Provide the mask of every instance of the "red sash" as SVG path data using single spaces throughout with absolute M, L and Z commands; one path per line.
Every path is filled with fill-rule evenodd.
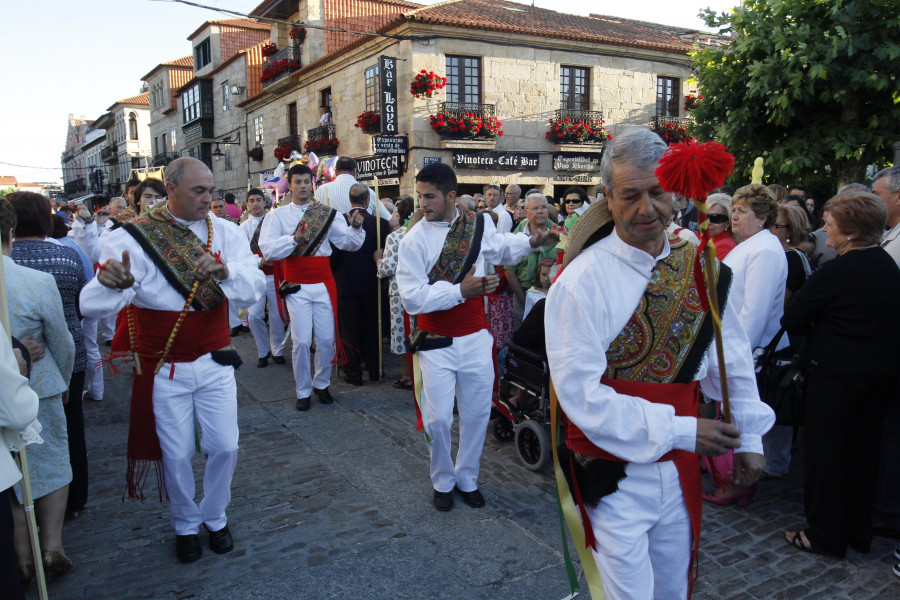
M 468 298 L 465 302 L 450 309 L 428 313 L 418 315 L 417 328 L 436 335 L 448 337 L 461 337 L 488 328 L 488 324 L 485 314 L 483 296 Z
M 273 275 L 274 271 L 273 266 L 264 264 L 260 266 L 260 267 L 264 274 L 268 276 L 269 275 Z M 254 254 L 262 258 L 264 258 L 263 252 L 255 252 Z
M 288 256 L 283 260 L 283 273 L 284 281 L 301 284 L 309 284 L 322 283 L 326 286 L 332 306 L 334 317 L 334 325 L 336 348 L 336 357 L 340 360 L 341 365 L 346 364 L 348 358 L 339 333 L 337 295 L 336 286 L 331 269 L 329 257 L 320 256 L 310 257 Z
M 674 406 L 676 416 L 700 417 L 698 409 L 700 394 L 699 382 L 681 383 L 649 383 L 610 379 L 603 376 L 601 383 L 610 387 L 620 394 L 642 398 L 650 402 Z M 662 456 L 655 462 L 672 461 L 677 469 L 687 510 L 690 518 L 692 531 L 691 566 L 689 572 L 689 586 L 691 590 L 696 576 L 696 570 L 701 530 L 702 490 L 699 456 L 691 451 L 673 449 Z M 565 418 L 566 434 L 566 446 L 583 455 L 620 462 L 625 462 L 620 458 L 596 446 L 569 420 Z M 590 520 L 583 504 L 578 501 L 587 539 L 593 538 Z M 575 496 L 580 498 L 580 490 L 574 489 Z M 577 489 L 577 480 L 573 477 L 573 484 Z
M 155 372 L 159 357 L 180 315 L 180 311 L 162 311 L 134 307 L 134 324 L 137 346 L 136 350 L 140 357 L 142 374 L 134 374 L 130 416 L 128 450 L 127 493 L 129 498 L 138 498 L 144 501 L 143 486 L 151 466 L 155 466 L 160 487 L 160 500 L 164 485 L 161 467 L 162 453 L 156 430 L 152 403 Z M 205 354 L 230 346 L 227 302 L 209 310 L 187 312 L 167 357 L 169 363 L 173 363 L 169 376 L 174 376 L 174 362 L 193 362 Z M 125 322 L 124 328 L 127 332 L 127 318 L 121 318 L 119 322 Z

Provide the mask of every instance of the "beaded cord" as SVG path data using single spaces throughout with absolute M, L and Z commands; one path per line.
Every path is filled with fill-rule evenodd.
M 184 306 L 178 317 L 164 348 L 160 354 L 160 358 L 154 373 L 158 374 L 167 357 L 175 338 L 179 332 L 188 311 L 192 303 L 200 283 L 200 280 L 195 280 L 193 284 Z M 208 213 L 206 219 L 208 234 L 208 240 L 204 250 L 208 254 L 210 253 L 213 240 L 213 228 L 211 219 Z M 173 362 L 168 379 L 173 379 L 175 366 Z
M 135 371 L 138 376 L 142 375 L 141 365 L 139 355 L 137 351 L 135 323 L 134 306 L 132 303 L 128 308 L 126 315 L 129 337 L 129 341 L 134 361 Z

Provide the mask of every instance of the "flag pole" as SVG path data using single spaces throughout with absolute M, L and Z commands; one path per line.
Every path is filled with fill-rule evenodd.
M 25 513 L 39 595 L 40 600 L 47 600 L 48 596 L 42 560 L 36 520 L 34 510 L 34 502 L 30 482 L 26 449 L 23 447 L 16 455 L 16 462 L 22 474 L 21 487 L 23 506 Z M 5 281 L 4 262 L 0 254 L 0 320 L 7 336 L 6 343 L 11 343 L 11 330 Z
M 377 283 L 377 311 L 378 335 L 377 340 L 379 352 L 378 358 L 379 370 L 379 377 L 383 379 L 383 352 L 382 329 L 382 278 L 376 277 Z M 379 184 L 378 177 L 374 176 L 374 186 L 376 198 L 375 212 L 376 226 L 376 247 L 379 252 L 382 250 L 380 233 L 381 227 L 380 222 L 381 222 L 379 206 L 380 205 Z

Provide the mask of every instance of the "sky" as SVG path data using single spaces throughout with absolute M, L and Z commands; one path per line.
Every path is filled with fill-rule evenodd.
M 142 77 L 160 63 L 191 54 L 191 46 L 186 37 L 207 20 L 230 17 L 220 13 L 167 0 L 88 0 L 84 2 L 49 0 L 36 5 L 26 1 L 4 0 L 3 17 L 0 21 L 0 131 L 0 175 L 13 175 L 21 182 L 61 182 L 60 154 L 64 151 L 68 114 L 92 120 L 102 115 L 117 100 L 139 94 Z M 564 12 L 582 15 L 595 13 L 705 30 L 705 25 L 697 15 L 706 6 L 720 13 L 738 4 L 740 0 L 567 0 Z M 246 13 L 254 8 L 260 0 L 195 0 L 200 4 Z M 559 0 L 535 0 L 535 6 L 555 10 L 559 8 Z M 423 4 L 434 4 L 438 0 L 417 0 Z

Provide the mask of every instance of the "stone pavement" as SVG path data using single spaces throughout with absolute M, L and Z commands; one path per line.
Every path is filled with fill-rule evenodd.
M 85 406 L 91 475 L 89 504 L 79 517 L 64 524 L 64 544 L 76 570 L 48 585 L 51 599 L 300 599 L 559 600 L 569 594 L 551 472 L 533 473 L 521 467 L 513 447 L 487 436 L 479 482 L 488 506 L 475 510 L 458 500 L 452 512 L 441 513 L 432 508 L 427 449 L 421 434 L 414 431 L 415 417 L 411 393 L 390 387 L 400 370 L 396 358 L 386 353 L 386 382 L 355 388 L 334 379 L 335 404 L 323 407 L 314 397 L 310 412 L 295 411 L 290 363 L 257 369 L 251 336 L 244 334 L 234 340 L 247 364 L 238 371 L 240 450 L 228 517 L 237 548 L 222 557 L 205 548 L 203 558 L 188 566 L 176 562 L 173 535 L 164 506 L 155 500 L 122 502 L 130 379 L 126 373 L 108 379 L 105 400 Z M 694 599 L 900 599 L 900 580 L 892 574 L 894 541 L 877 538 L 867 556 L 851 551 L 840 561 L 793 551 L 783 540 L 783 530 L 802 524 L 802 489 L 798 466 L 790 479 L 761 483 L 754 501 L 747 508 L 705 506 L 699 573 Z M 195 472 L 201 473 L 202 456 L 197 455 Z M 150 496 L 156 492 L 154 481 L 145 490 Z M 28 598 L 38 597 L 33 585 Z

